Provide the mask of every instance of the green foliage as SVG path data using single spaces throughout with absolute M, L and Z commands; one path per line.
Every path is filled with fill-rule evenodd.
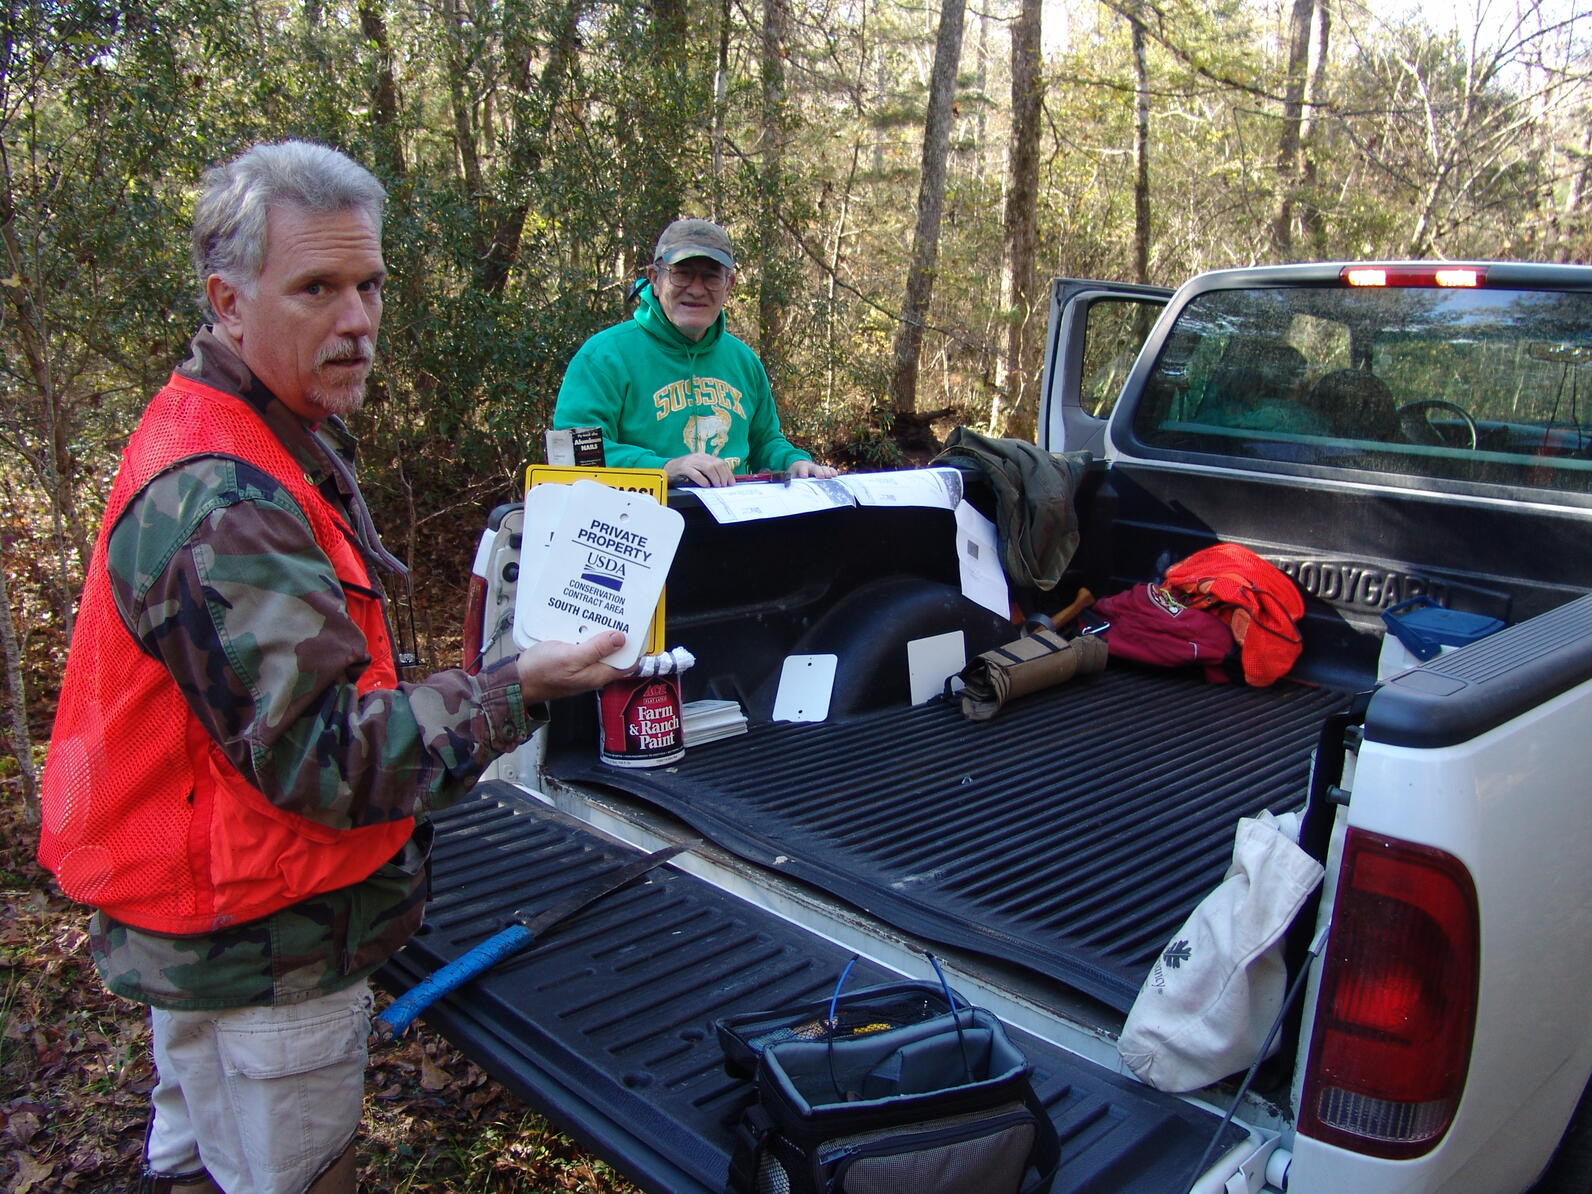
M 378 380 L 360 425 L 372 494 L 394 540 L 424 555 L 473 537 L 481 509 L 513 494 L 525 462 L 537 456 L 566 359 L 588 334 L 627 315 L 625 293 L 663 224 L 678 213 L 712 216 L 736 235 L 741 277 L 728 317 L 768 360 L 788 432 L 821 453 L 879 466 L 902 458 L 883 400 L 916 200 L 920 134 L 937 14 L 897 0 L 791 5 L 777 59 L 765 61 L 759 8 L 686 0 L 0 0 L 0 218 L 7 258 L 0 266 L 0 424 L 7 517 L 42 517 L 41 563 L 16 599 L 65 617 L 120 440 L 198 321 L 185 241 L 193 184 L 205 167 L 258 139 L 300 135 L 333 143 L 373 166 L 391 193 L 385 243 L 391 279 Z M 1280 10 L 1245 0 L 1167 0 L 1154 6 L 1067 4 L 1049 29 L 1038 247 L 1039 274 L 1127 277 L 1133 262 L 1135 77 L 1125 12 L 1141 13 L 1148 33 L 1150 266 L 1155 281 L 1269 257 L 1286 40 Z M 1304 212 L 1296 255 L 1587 253 L 1583 110 L 1520 65 L 1530 53 L 1584 68 L 1575 23 L 1504 53 L 1417 25 L 1374 26 L 1365 13 L 1339 13 L 1296 201 Z M 921 405 L 975 423 L 989 407 L 1007 328 L 1029 314 L 1002 306 L 1009 3 L 969 17 L 934 302 L 927 320 Z
M 709 215 L 732 230 L 741 270 L 728 319 L 768 361 L 787 433 L 822 457 L 859 469 L 920 463 L 949 424 L 987 418 L 1008 327 L 1035 314 L 1002 305 L 1011 0 L 969 15 L 933 305 L 927 318 L 919 409 L 947 412 L 937 421 L 895 417 L 885 394 L 919 184 L 920 140 L 937 11 L 900 0 L 792 3 L 777 61 L 783 92 L 770 99 L 758 5 L 674 0 L 0 0 L 0 538 L 34 736 L 46 735 L 67 641 L 67 621 L 122 440 L 200 320 L 185 238 L 195 183 L 206 167 L 261 139 L 303 136 L 341 147 L 373 168 L 390 190 L 384 247 L 391 278 L 376 383 L 355 428 L 365 441 L 365 482 L 390 544 L 418 564 L 418 607 L 448 625 L 485 510 L 517 495 L 526 462 L 537 459 L 566 361 L 588 334 L 627 316 L 626 292 L 663 225 L 677 214 Z M 1524 25 L 1513 46 L 1378 20 L 1375 13 L 1335 3 L 1331 43 L 1295 199 L 1297 257 L 1456 256 L 1592 257 L 1585 75 L 1589 13 Z M 1071 0 L 1045 9 L 1048 33 L 1037 253 L 1040 276 L 1129 277 L 1135 260 L 1135 75 L 1125 11 L 1141 14 L 1148 36 L 1150 276 L 1171 285 L 1197 269 L 1269 259 L 1272 215 L 1291 184 L 1277 174 L 1288 7 L 1243 0 L 1176 0 L 1109 6 Z M 507 1188 L 521 1178 L 520 1162 L 489 1133 L 451 1162 L 461 1188 Z M 559 1143 L 554 1161 L 526 1157 L 524 1171 L 602 1185 Z M 413 1183 L 422 1163 L 396 1146 L 377 1162 L 389 1184 Z M 0 1022 L 12 1015 L 19 989 L 0 978 Z

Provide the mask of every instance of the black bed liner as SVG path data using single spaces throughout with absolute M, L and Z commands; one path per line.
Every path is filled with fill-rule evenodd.
M 711 1025 L 720 1016 L 817 998 L 830 990 L 848 955 L 843 950 L 668 865 L 611 896 L 548 936 L 544 944 L 501 964 L 431 1008 L 425 1020 L 494 1076 L 647 1190 L 660 1194 L 705 1194 L 722 1190 L 731 1146 L 730 1127 L 751 1095 L 748 1084 L 727 1077 Z M 378 975 L 388 989 L 402 989 L 493 933 L 516 911 L 532 915 L 638 855 L 506 784 L 484 784 L 458 805 L 437 815 L 434 891 L 427 927 Z M 1160 1194 L 1180 1188 L 1221 1123 L 1216 1115 L 1121 1077 L 1020 1032 L 1013 1033 L 1037 1071 L 1035 1085 L 1062 1137 L 1062 1166 L 1053 1194 Z M 847 984 L 853 988 L 895 977 L 864 961 Z M 1242 1138 L 1239 1128 L 1227 1127 L 1223 1150 Z
M 591 747 L 562 744 L 550 756 L 546 770 L 558 779 L 609 786 L 659 805 L 725 849 L 821 888 L 914 936 L 992 955 L 1061 981 L 1126 1012 L 1153 959 L 1200 898 L 1218 883 L 1230 862 L 1236 819 L 1266 809 L 1281 812 L 1304 804 L 1310 755 L 1326 715 L 1346 705 L 1345 694 L 1286 682 L 1264 689 L 1206 683 L 1196 675 L 1113 666 L 1103 673 L 1015 701 L 988 723 L 970 723 L 951 701 L 884 710 L 837 723 L 759 725 L 743 736 L 689 749 L 679 765 L 653 770 L 619 770 L 597 763 Z

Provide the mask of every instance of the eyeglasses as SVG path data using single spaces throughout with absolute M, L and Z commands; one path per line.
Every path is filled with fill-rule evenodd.
M 668 264 L 659 262 L 654 266 L 660 275 L 668 279 L 681 290 L 688 289 L 699 281 L 708 292 L 715 295 L 724 291 L 732 274 L 719 265 L 700 266 L 681 264 Z

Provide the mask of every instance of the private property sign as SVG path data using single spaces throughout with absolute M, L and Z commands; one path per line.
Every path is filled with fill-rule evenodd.
M 539 484 L 528 491 L 514 636 L 519 645 L 550 639 L 578 642 L 606 628 L 624 631 L 627 645 L 605 660 L 615 667 L 629 667 L 649 645 L 649 626 L 661 637 L 661 628 L 652 625 L 665 580 L 683 529 L 683 517 L 651 496 L 583 478 L 570 484 Z

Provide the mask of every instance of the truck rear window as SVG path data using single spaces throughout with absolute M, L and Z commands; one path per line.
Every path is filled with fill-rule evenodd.
M 1181 311 L 1161 350 L 1133 423 L 1133 436 L 1143 448 L 1485 485 L 1506 485 L 1578 495 L 1592 494 L 1592 293 L 1535 290 L 1293 286 L 1208 292 L 1195 298 Z

